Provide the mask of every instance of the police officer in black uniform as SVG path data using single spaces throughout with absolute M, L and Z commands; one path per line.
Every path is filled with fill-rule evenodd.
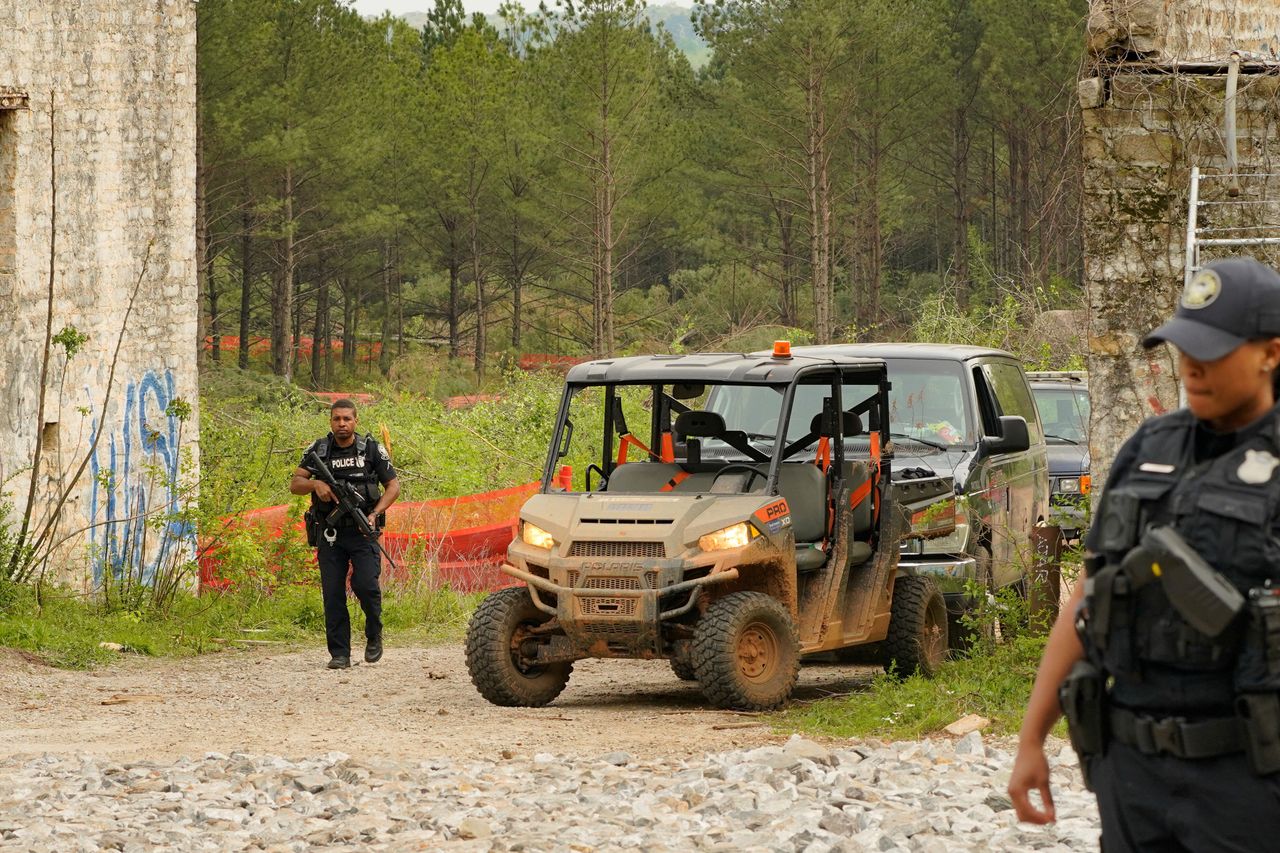
M 350 667 L 350 621 L 346 600 L 347 578 L 350 567 L 350 585 L 366 616 L 365 662 L 376 663 L 382 656 L 381 590 L 379 586 L 380 556 L 376 542 L 364 536 L 351 518 L 344 515 L 331 526 L 323 523 L 337 505 L 331 487 L 315 477 L 307 457 L 315 451 L 336 478 L 351 483 L 362 497 L 361 509 L 374 521 L 399 497 L 399 483 L 387 453 L 371 436 L 357 435 L 358 418 L 354 402 L 344 398 L 332 403 L 330 418 L 331 433 L 310 446 L 292 477 L 290 489 L 293 494 L 312 496 L 312 518 L 320 520 L 316 543 L 321 579 L 330 670 Z
M 1055 819 L 1043 740 L 1064 711 L 1088 783 L 1098 797 L 1103 851 L 1238 851 L 1280 849 L 1280 487 L 1280 413 L 1275 389 L 1280 355 L 1280 275 L 1251 258 L 1211 261 L 1186 285 L 1174 317 L 1142 341 L 1149 348 L 1165 341 L 1179 350 L 1179 374 L 1188 407 L 1146 421 L 1118 452 L 1086 540 L 1085 575 L 1050 635 L 1022 727 L 1019 749 L 1008 790 L 1020 819 L 1040 824 Z M 1033 789 L 1040 793 L 1041 805 L 1030 802 Z

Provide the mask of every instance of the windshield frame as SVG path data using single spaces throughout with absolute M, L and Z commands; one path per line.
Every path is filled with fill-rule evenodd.
M 610 474 L 616 465 L 617 435 L 614 423 L 613 406 L 619 388 L 649 388 L 652 394 L 663 393 L 672 384 L 647 381 L 619 382 L 566 382 L 562 395 L 542 474 L 541 493 L 562 492 L 556 485 L 561 459 L 560 450 L 563 446 L 574 400 L 578 394 L 588 389 L 598 388 L 604 391 L 602 424 L 575 424 L 572 430 L 601 428 L 602 432 L 602 456 L 594 464 Z M 778 477 L 788 443 L 787 436 L 799 385 L 816 384 L 804 381 L 816 374 L 829 373 L 833 398 L 838 405 L 843 405 L 840 396 L 845 377 L 860 371 L 842 365 L 828 363 L 808 366 L 798 371 L 787 382 L 729 382 L 718 380 L 706 380 L 709 395 L 714 388 L 731 386 L 766 387 L 782 390 L 778 423 L 768 455 L 768 477 L 765 489 L 767 494 L 776 494 Z M 870 391 L 862 400 L 874 399 L 871 412 L 887 412 L 889 383 L 881 366 L 877 380 L 861 383 Z M 660 446 L 661 414 L 655 404 L 650 412 L 648 446 L 655 449 Z M 887 420 L 877 415 L 860 438 L 870 434 L 873 422 L 881 436 L 881 444 L 887 443 Z M 833 442 L 832 453 L 843 460 L 846 437 L 841 442 Z M 680 382 L 699 381 L 682 376 Z M 588 494 L 593 492 L 574 492 L 571 488 L 570 493 Z

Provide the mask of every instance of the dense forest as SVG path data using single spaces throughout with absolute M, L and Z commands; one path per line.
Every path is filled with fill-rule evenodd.
M 359 369 L 387 373 L 408 349 L 464 360 L 480 375 L 525 353 L 583 355 L 740 346 L 754 329 L 786 327 L 796 341 L 892 339 L 932 305 L 976 316 L 998 304 L 1025 315 L 1078 302 L 1081 271 L 1079 122 L 1074 95 L 1086 0 L 718 0 L 695 3 L 689 22 L 711 54 L 696 70 L 666 27 L 653 25 L 642 0 L 577 0 L 529 11 L 509 2 L 495 18 L 465 15 L 460 0 L 436 0 L 421 28 L 395 18 L 363 19 L 340 0 L 199 0 L 199 235 L 202 331 L 210 359 L 245 366 L 260 358 L 276 373 L 321 388 Z

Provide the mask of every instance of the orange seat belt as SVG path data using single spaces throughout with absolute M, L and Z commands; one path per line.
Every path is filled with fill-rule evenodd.
M 870 453 L 872 464 L 872 481 L 874 488 L 872 493 L 873 507 L 873 525 L 878 524 L 880 513 L 880 481 L 882 460 L 881 433 L 877 430 L 870 434 Z
M 616 460 L 618 466 L 627 463 L 628 450 L 630 446 L 634 446 L 643 451 L 650 456 L 657 457 L 649 448 L 629 433 L 621 435 Z
M 661 433 L 660 457 L 660 461 L 667 463 L 671 463 L 675 461 L 674 441 L 672 432 L 668 430 Z
M 691 476 L 691 473 L 687 471 L 681 470 L 674 475 L 668 483 L 659 490 L 663 492 L 673 491 L 675 487 Z
M 850 505 L 851 509 L 857 507 L 870 496 L 872 488 L 872 484 L 871 480 L 867 480 L 852 494 Z
M 825 474 L 829 469 L 831 462 L 831 455 L 830 438 L 827 436 L 822 436 L 819 441 L 814 463 L 819 466 Z

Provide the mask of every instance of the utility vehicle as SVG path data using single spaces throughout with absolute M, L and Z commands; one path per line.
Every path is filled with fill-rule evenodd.
M 955 530 L 952 480 L 923 477 L 890 487 L 889 380 L 883 359 L 831 355 L 794 355 L 783 341 L 772 352 L 631 357 L 582 363 L 569 371 L 540 489 L 520 510 L 520 529 L 501 570 L 525 585 L 494 592 L 479 606 L 469 625 L 465 654 L 473 682 L 487 700 L 505 706 L 542 706 L 566 687 L 574 661 L 584 658 L 668 658 L 679 677 L 697 681 L 708 701 L 719 708 L 772 709 L 792 696 L 802 655 L 878 644 L 888 669 L 932 674 L 947 653 L 948 623 L 944 599 L 935 578 L 899 567 L 899 543 L 909 536 L 945 536 Z M 565 481 L 565 464 L 577 463 L 580 474 Z

